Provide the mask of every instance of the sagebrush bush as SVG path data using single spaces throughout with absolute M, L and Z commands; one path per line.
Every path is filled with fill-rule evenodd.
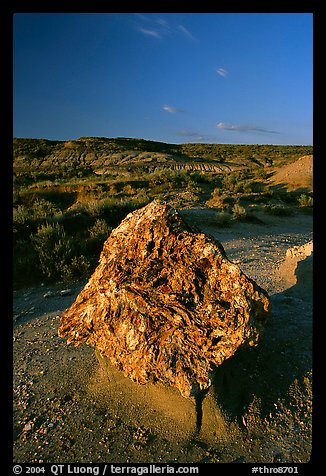
M 83 215 L 88 215 L 91 217 L 98 217 L 101 215 L 103 207 L 102 201 L 93 199 L 87 202 L 76 202 L 70 209 L 76 213 L 85 214 Z
M 46 218 L 49 216 L 57 214 L 61 211 L 50 202 L 46 200 L 41 198 L 36 200 L 33 205 L 32 212 L 34 220 L 35 219 L 39 219 Z
M 90 271 L 91 265 L 88 259 L 83 255 L 78 256 L 73 256 L 69 263 L 63 265 L 61 272 L 61 278 L 65 281 L 70 281 L 77 278 L 81 278 L 88 275 Z
M 206 202 L 208 205 L 212 207 L 216 207 L 223 210 L 227 208 L 228 208 L 229 204 L 226 201 L 227 197 L 226 194 L 222 193 L 218 187 L 215 187 L 213 191 L 210 199 Z
M 313 207 L 313 198 L 311 195 L 305 194 L 301 194 L 299 198 L 298 199 L 299 206 L 302 208 L 311 207 Z
M 29 208 L 23 205 L 19 205 L 13 209 L 13 224 L 16 225 L 22 225 L 26 223 L 30 218 Z
M 202 192 L 202 188 L 198 185 L 196 181 L 190 177 L 189 178 L 187 182 L 187 190 L 190 192 L 196 193 L 200 193 Z
M 245 208 L 238 203 L 235 203 L 232 209 L 232 215 L 234 219 L 239 220 L 245 220 L 247 216 L 247 212 Z
M 102 241 L 106 240 L 112 230 L 112 227 L 109 227 L 104 219 L 97 219 L 93 225 L 88 230 L 90 238 L 93 239 L 97 240 Z
M 62 279 L 66 271 L 67 267 L 71 262 L 74 255 L 74 249 L 72 240 L 67 237 L 65 232 L 63 226 L 57 223 L 51 224 L 46 223 L 39 226 L 36 233 L 31 237 L 38 260 L 40 269 L 44 277 L 52 280 L 55 279 Z
M 25 224 L 25 223 L 45 219 L 52 216 L 62 214 L 60 209 L 56 207 L 50 202 L 46 200 L 41 198 L 34 201 L 33 206 L 28 206 L 20 204 L 13 208 L 13 220 L 14 224 Z
M 251 186 L 250 188 L 251 181 L 248 181 L 248 173 L 245 169 L 243 170 L 235 171 L 231 173 L 227 173 L 222 179 L 221 186 L 225 191 L 234 193 L 251 192 Z

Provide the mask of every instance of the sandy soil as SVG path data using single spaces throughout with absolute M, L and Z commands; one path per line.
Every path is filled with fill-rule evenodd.
M 287 191 L 299 190 L 306 191 L 311 191 L 313 188 L 313 156 L 311 155 L 301 157 L 294 162 L 285 165 L 281 167 L 276 168 L 268 182 L 270 186 L 271 185 L 280 185 L 284 187 Z
M 286 252 L 292 247 L 305 244 L 312 240 L 312 216 L 299 212 L 290 217 L 264 217 L 264 224 L 236 223 L 229 228 L 219 229 L 214 224 L 214 209 L 195 209 L 183 212 L 186 218 L 221 241 L 230 259 L 239 263 L 244 272 L 269 292 L 272 300 L 272 310 L 267 327 L 259 345 L 253 349 L 242 349 L 217 369 L 216 381 L 201 402 L 188 401 L 180 396 L 177 391 L 156 385 L 141 386 L 131 382 L 104 362 L 99 362 L 92 348 L 85 346 L 75 349 L 57 336 L 60 313 L 71 304 L 86 282 L 14 291 L 14 447 L 14 462 L 122 462 L 210 463 L 229 462 L 296 463 L 309 461 L 312 449 L 312 302 L 311 257 L 300 255 L 300 259 L 294 257 L 295 253 Z

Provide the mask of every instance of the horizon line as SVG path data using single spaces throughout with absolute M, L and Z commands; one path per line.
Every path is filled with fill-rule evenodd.
M 83 139 L 105 139 L 114 140 L 118 139 L 133 140 L 140 140 L 150 142 L 154 142 L 167 144 L 174 145 L 193 144 L 194 145 L 198 144 L 207 145 L 235 145 L 244 146 L 248 145 L 269 146 L 284 146 L 313 147 L 313 144 L 305 144 L 289 143 L 285 144 L 273 143 L 262 143 L 256 142 L 248 143 L 212 142 L 200 142 L 196 141 L 184 142 L 165 142 L 161 140 L 146 139 L 139 137 L 115 136 L 117 137 L 101 136 L 81 136 L 77 138 L 61 139 L 51 139 L 44 137 L 23 137 L 13 136 L 13 140 L 17 139 L 24 140 L 28 139 L 33 140 L 43 140 L 57 142 L 62 142 L 75 141 Z

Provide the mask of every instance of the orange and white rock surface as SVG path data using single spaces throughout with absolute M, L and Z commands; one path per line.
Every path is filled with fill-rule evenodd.
M 65 311 L 61 317 L 59 332 L 60 337 L 68 337 L 68 342 L 77 346 L 83 342 L 96 347 L 99 352 L 131 379 L 141 384 L 158 381 L 177 388 L 184 397 L 191 397 L 211 385 L 215 369 L 226 359 L 232 356 L 241 345 L 256 345 L 268 314 L 270 302 L 267 293 L 241 271 L 239 266 L 229 261 L 221 244 L 216 239 L 189 226 L 175 209 L 163 202 L 156 200 L 146 206 L 128 215 L 105 241 L 99 264 L 92 276 L 71 307 Z

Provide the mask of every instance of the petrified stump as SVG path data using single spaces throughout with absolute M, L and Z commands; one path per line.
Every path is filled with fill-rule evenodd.
M 158 381 L 178 388 L 184 397 L 194 396 L 211 385 L 215 367 L 233 355 L 242 344 L 256 345 L 270 306 L 267 293 L 241 271 L 239 267 L 228 260 L 221 244 L 212 237 L 190 227 L 175 209 L 163 202 L 156 200 L 143 208 L 129 214 L 111 234 L 104 244 L 99 264 L 92 276 L 73 304 L 61 317 L 59 336 L 68 337 L 68 343 L 73 343 L 77 346 L 83 342 L 94 346 L 128 377 L 141 384 Z

